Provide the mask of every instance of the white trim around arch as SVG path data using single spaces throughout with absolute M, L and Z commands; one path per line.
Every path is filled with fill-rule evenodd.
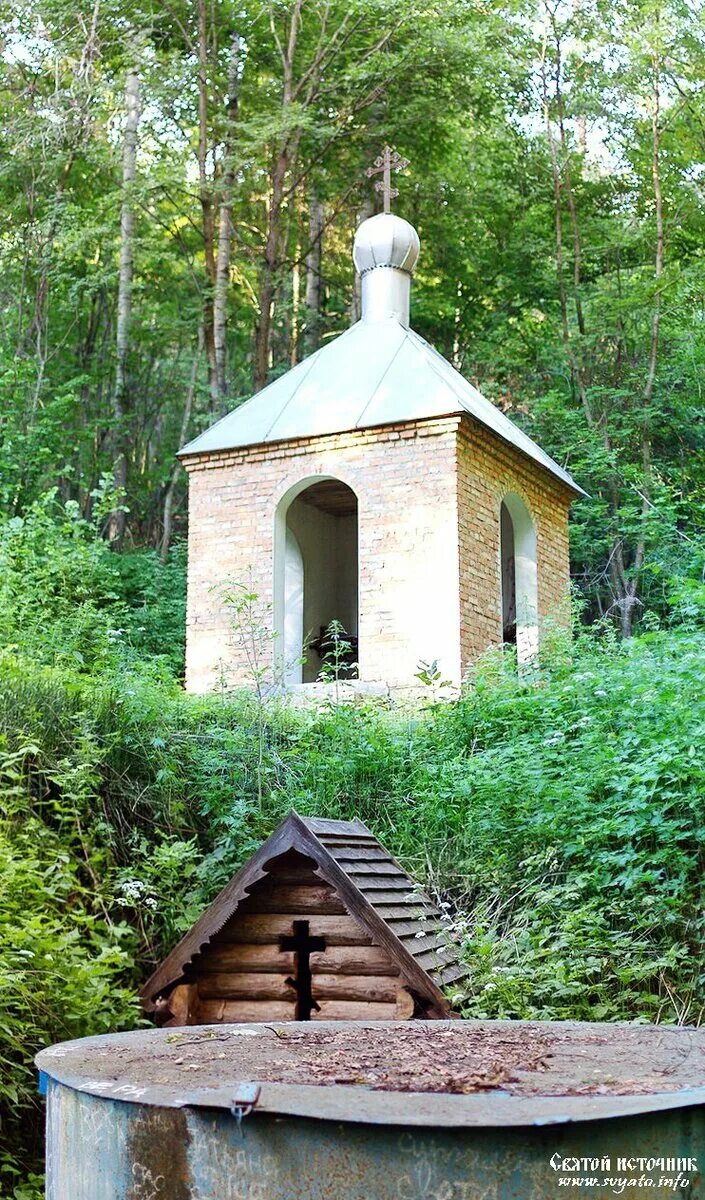
M 285 525 L 285 547 L 283 572 L 284 606 L 280 638 L 284 672 L 284 682 L 287 687 L 302 683 L 303 672 L 301 658 L 304 638 L 304 564 L 301 548 L 293 530 Z
M 291 530 L 287 526 L 287 513 L 292 503 L 311 486 L 326 481 L 334 481 L 344 484 L 355 496 L 358 506 L 358 581 L 357 609 L 359 621 L 359 497 L 356 489 L 343 474 L 320 473 L 305 476 L 288 487 L 280 497 L 276 505 L 274 519 L 273 558 L 273 615 L 275 673 L 286 687 L 302 683 L 301 652 L 292 653 L 293 642 L 301 625 L 300 634 L 302 640 L 306 632 L 303 628 L 303 600 L 304 566 L 301 550 Z M 295 612 L 287 610 L 287 587 L 296 592 L 299 579 L 301 584 L 300 611 L 297 603 Z
M 536 526 L 526 503 L 520 496 L 513 492 L 507 492 L 502 498 L 511 519 L 514 537 L 515 584 L 516 598 L 516 642 L 518 663 L 530 662 L 538 653 L 539 629 L 538 595 L 537 544 Z M 503 577 L 500 560 L 500 579 Z

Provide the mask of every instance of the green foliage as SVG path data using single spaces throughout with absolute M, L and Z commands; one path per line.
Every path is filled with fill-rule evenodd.
M 627 646 L 584 647 L 534 687 L 511 681 L 487 689 L 483 686 L 444 717 L 473 746 L 472 805 L 463 815 L 467 850 L 465 918 L 460 924 L 465 951 L 474 969 L 465 1010 L 474 1015 L 701 1022 L 705 1009 L 701 859 L 703 854 L 705 773 L 698 749 L 705 734 L 705 714 L 701 685 L 705 645 L 701 637 L 651 635 Z M 449 793 L 461 794 L 469 775 L 456 761 L 443 775 Z
M 557 631 L 539 669 L 520 677 L 503 654 L 489 655 L 457 701 L 441 701 L 429 666 L 430 703 L 404 711 L 379 702 L 298 710 L 254 692 L 190 697 L 148 662 L 104 652 L 72 657 L 85 604 L 111 628 L 115 607 L 124 612 L 119 586 L 121 566 L 74 518 L 60 517 L 58 533 L 49 534 L 42 506 L 8 533 L 10 574 L 20 568 L 46 586 L 64 641 L 43 643 L 30 596 L 23 601 L 38 651 L 16 641 L 0 655 L 0 744 L 2 751 L 0 842 L 0 1048 L 3 1064 L 0 1104 L 8 1181 L 38 1161 L 40 1130 L 30 1056 L 43 1042 L 134 1024 L 137 985 L 292 806 L 307 814 L 363 818 L 409 869 L 448 906 L 451 932 L 470 968 L 469 983 L 456 997 L 464 1012 L 475 1016 L 699 1021 L 704 1009 L 702 869 L 705 824 L 703 763 L 705 635 L 694 630 L 655 632 L 621 643 L 611 631 L 579 635 L 572 649 Z M 61 578 L 76 602 L 71 610 L 58 583 L 58 538 L 93 582 L 85 594 L 69 566 Z M 150 629 L 159 630 L 162 602 L 168 619 L 175 596 L 168 587 L 152 592 Z M 135 578 L 159 588 L 153 563 Z M 41 665 L 53 646 L 58 665 Z
M 48 663 L 91 673 L 150 660 L 153 671 L 178 676 L 182 670 L 185 614 L 184 587 L 185 552 L 183 546 L 176 546 L 163 566 L 154 552 L 114 555 L 100 536 L 101 512 L 99 506 L 93 522 L 82 518 L 75 501 L 60 502 L 55 488 L 28 507 L 23 515 L 0 519 L 0 644 Z
M 358 678 L 358 665 L 354 660 L 354 651 L 353 644 L 343 624 L 339 621 L 334 619 L 326 626 L 323 636 L 320 641 L 320 648 L 322 665 L 317 679 L 322 682 L 332 682 L 336 684 L 342 679 Z
M 571 564 L 591 621 L 607 614 L 625 627 L 702 619 L 704 446 L 702 413 L 705 205 L 701 181 L 705 39 L 696 13 L 676 0 L 573 6 L 502 0 L 481 7 L 441 0 L 430 9 L 416 0 L 314 2 L 297 26 L 291 4 L 278 4 L 263 22 L 259 4 L 210 6 L 199 32 L 196 8 L 104 3 L 84 23 L 65 0 L 20 0 L 1 14 L 6 82 L 0 89 L 4 154 L 0 190 L 7 228 L 0 242 L 3 344 L 0 348 L 0 509 L 24 519 L 31 505 L 55 487 L 87 517 L 102 483 L 114 470 L 117 445 L 126 442 L 128 544 L 160 546 L 168 507 L 177 535 L 185 532 L 185 476 L 173 467 L 177 445 L 253 393 L 254 328 L 271 313 L 267 352 L 272 378 L 350 324 L 352 231 L 374 194 L 364 171 L 386 140 L 411 160 L 394 207 L 418 227 L 423 249 L 413 284 L 413 324 L 468 378 L 570 469 L 590 495 L 575 506 Z M 134 199 L 133 291 L 124 413 L 116 415 L 110 403 L 115 381 L 115 316 L 122 207 L 120 129 L 127 61 L 139 67 L 142 105 Z M 213 394 L 213 349 L 201 328 L 213 291 L 209 255 L 215 255 L 225 200 L 234 232 L 225 315 L 224 379 Z M 318 309 L 308 310 L 306 278 L 313 199 L 324 215 Z M 237 38 L 238 116 L 233 124 L 224 119 L 233 38 Z M 66 657 L 102 655 L 89 625 Z M 295 33 L 290 102 L 280 56 Z M 278 162 L 282 161 L 281 203 L 272 202 Z M 657 206 L 664 234 L 657 268 Z M 198 72 L 200 36 L 207 68 Z
M 291 5 L 274 5 L 270 24 L 255 4 L 206 6 L 205 71 L 200 70 L 196 8 L 104 2 L 79 19 L 67 0 L 20 0 L 1 14 L 3 45 L 0 277 L 0 1059 L 0 1194 L 10 1200 L 39 1200 L 41 1127 L 30 1057 L 43 1042 L 135 1023 L 137 984 L 293 804 L 303 812 L 363 819 L 443 902 L 471 975 L 457 999 L 469 1016 L 700 1021 L 705 1003 L 703 960 L 705 553 L 702 386 L 705 357 L 705 205 L 701 177 L 705 47 L 702 22 L 676 0 L 557 7 L 510 0 L 486 5 L 370 0 L 307 5 L 292 66 L 304 89 L 286 106 L 280 52 L 291 34 Z M 232 638 L 250 661 L 250 693 L 231 693 L 225 669 L 220 690 L 208 699 L 182 695 L 185 546 L 158 555 L 168 508 L 178 536 L 185 531 L 184 477 L 173 466 L 177 444 L 252 394 L 253 327 L 272 312 L 268 351 L 274 377 L 309 350 L 307 321 L 327 340 L 350 323 L 350 235 L 372 193 L 363 171 L 387 140 L 412 161 L 394 205 L 418 227 L 423 248 L 414 284 L 413 323 L 455 366 L 553 454 L 591 494 L 574 506 L 571 554 L 582 622 L 594 626 L 571 649 L 551 633 L 539 669 L 518 677 L 509 655 L 488 657 L 457 701 L 447 701 L 438 663 L 418 664 L 427 700 L 409 712 L 379 703 L 295 710 L 274 699 L 271 634 L 253 587 L 226 586 Z M 134 199 L 134 281 L 124 414 L 114 412 L 116 290 L 122 204 L 119 127 L 126 68 L 138 60 L 143 100 Z M 206 256 L 217 241 L 226 198 L 234 235 L 226 302 L 225 387 L 214 396 L 203 313 L 213 291 Z M 324 204 L 320 312 L 307 313 L 305 280 L 312 199 Z M 110 553 L 100 533 L 116 500 L 129 512 L 123 554 Z M 229 45 L 240 36 L 236 127 L 225 120 Z M 127 496 L 113 494 L 115 445 L 127 442 Z M 274 177 L 283 145 L 289 153 L 275 227 Z M 614 619 L 639 628 L 639 639 L 619 644 Z M 662 270 L 657 274 L 657 208 L 664 226 Z M 339 677 L 341 644 L 324 670 Z M 327 57 L 316 82 L 319 46 Z
M 11 752 L 0 745 L 0 1042 L 0 1104 L 4 1153 L 0 1162 L 5 1182 L 20 1173 L 13 1153 L 18 1145 L 38 1157 L 38 1129 L 31 1119 L 35 1109 L 36 1078 L 31 1059 L 40 1048 L 54 1041 L 131 1026 L 138 1017 L 130 977 L 137 940 L 131 926 L 109 914 L 105 851 L 85 836 L 95 781 L 90 744 L 84 739 L 74 761 L 59 760 L 46 772 L 42 748 L 30 742 Z M 29 784 L 44 775 L 41 799 L 31 802 Z M 34 1195 L 30 1179 L 14 1193 L 15 1200 L 27 1200 Z

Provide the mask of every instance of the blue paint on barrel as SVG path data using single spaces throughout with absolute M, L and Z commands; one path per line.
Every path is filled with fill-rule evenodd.
M 47 1101 L 47 1200 L 551 1200 L 566 1193 L 602 1200 L 619 1195 L 628 1200 L 679 1195 L 702 1200 L 704 1193 L 696 1160 L 705 1160 L 705 1088 L 642 1097 L 558 1097 L 543 1105 L 516 1107 L 516 1097 L 496 1090 L 485 1096 L 379 1095 L 361 1088 L 227 1082 L 224 1088 L 216 1086 L 218 1042 L 213 1034 L 211 1087 L 193 1071 L 187 1091 L 166 1090 L 158 1067 L 126 1079 L 119 1053 L 158 1037 L 163 1048 L 166 1030 L 87 1041 L 83 1068 L 76 1074 L 81 1042 L 54 1048 L 40 1056 L 42 1070 L 49 1074 Z M 687 1189 L 655 1184 L 662 1170 L 618 1169 L 623 1160 L 688 1164 Z M 577 1177 L 571 1163 L 581 1159 L 608 1165 L 584 1173 L 599 1182 L 580 1187 L 558 1181 Z M 91 1055 L 100 1042 L 114 1055 L 114 1072 L 106 1071 L 103 1045 L 101 1071 L 91 1075 Z M 638 1181 L 647 1175 L 654 1177 L 654 1187 Z M 563 1171 L 556 1168 L 556 1161 L 570 1164 Z

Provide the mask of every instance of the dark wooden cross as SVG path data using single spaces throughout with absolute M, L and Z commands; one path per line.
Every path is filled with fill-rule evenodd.
M 280 951 L 295 951 L 295 978 L 289 978 L 285 981 L 296 989 L 297 999 L 295 1020 L 310 1020 L 312 1010 L 318 1011 L 319 1007 L 312 997 L 312 977 L 310 963 L 310 953 L 318 951 L 324 951 L 326 947 L 324 938 L 309 936 L 309 921 L 296 919 L 293 923 L 294 936 L 283 936 L 280 940 Z
M 391 187 L 391 171 L 402 171 L 409 165 L 409 160 L 401 157 L 397 151 L 386 145 L 381 155 L 376 158 L 373 165 L 366 170 L 366 174 L 369 178 L 376 174 L 382 173 L 382 180 L 378 180 L 375 184 L 375 190 L 383 193 L 383 211 L 388 214 L 391 210 L 391 199 L 399 195 L 398 189 Z

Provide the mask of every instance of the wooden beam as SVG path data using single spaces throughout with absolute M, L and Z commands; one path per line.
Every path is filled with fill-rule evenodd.
M 248 1022 L 293 1021 L 295 1017 L 295 1003 L 270 1000 L 246 1000 L 232 1001 L 215 999 L 213 1000 L 200 1000 L 196 1012 L 197 1021 L 203 1023 L 229 1023 Z
M 312 978 L 312 994 L 315 1001 L 334 999 L 353 1001 L 396 1003 L 399 986 L 399 977 L 394 975 L 379 976 L 375 975 L 315 974 Z
M 402 879 L 407 887 L 410 883 L 408 875 L 385 855 L 382 859 L 370 862 L 357 859 L 345 863 L 345 872 L 349 875 L 372 875 L 380 877 L 396 877 Z
M 415 1005 L 414 998 L 405 987 L 399 987 L 396 998 L 396 1020 L 408 1020 L 413 1017 Z
M 387 951 L 377 946 L 359 947 L 350 947 L 342 946 L 329 948 L 322 952 L 313 952 L 310 957 L 311 970 L 313 974 L 373 975 L 384 976 L 396 973 Z
M 287 982 L 288 976 L 271 973 L 248 973 L 204 974 L 198 981 L 198 992 L 200 999 L 226 999 L 285 1000 L 295 998 L 295 992 L 291 984 Z
M 164 1024 L 169 1027 L 186 1025 L 192 1023 L 192 1015 L 198 1003 L 197 989 L 195 984 L 180 984 L 175 987 L 168 998 L 168 1008 L 172 1015 Z
M 218 944 L 207 950 L 200 959 L 194 961 L 191 971 L 199 977 L 207 973 L 241 972 L 269 972 L 291 974 L 294 969 L 294 953 L 280 951 L 277 944 L 244 944 Z
M 319 1011 L 314 1011 L 311 1015 L 311 1020 L 346 1020 L 355 1021 L 378 1020 L 396 1020 L 396 1003 L 368 1003 L 359 1001 L 324 1000 L 320 1002 Z
M 292 936 L 295 914 L 249 914 L 241 917 L 237 916 L 213 940 L 211 947 L 232 946 L 238 944 L 267 943 L 278 945 L 281 936 Z M 371 939 L 365 927 L 348 915 L 314 915 L 308 918 L 311 936 L 322 936 L 326 941 L 327 946 L 346 945 L 371 945 Z M 198 969 L 196 959 L 193 968 Z
M 320 882 L 316 884 L 282 884 L 274 877 L 272 883 L 265 889 L 261 884 L 239 907 L 238 913 L 290 913 L 298 915 L 318 914 L 341 915 L 347 911 L 332 887 Z
M 378 845 L 364 846 L 336 846 L 329 847 L 337 862 L 346 863 L 368 861 L 389 863 L 389 855 L 383 847 Z

